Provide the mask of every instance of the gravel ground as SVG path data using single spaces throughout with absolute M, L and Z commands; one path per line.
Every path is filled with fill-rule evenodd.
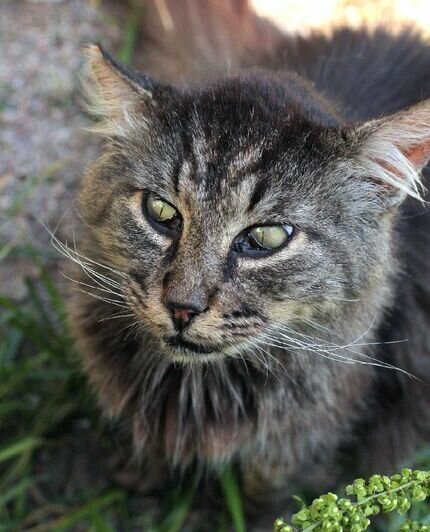
M 78 180 L 84 168 L 95 156 L 98 150 L 98 140 L 82 129 L 88 123 L 79 108 L 78 72 L 81 64 L 80 48 L 84 42 L 102 40 L 115 50 L 120 38 L 119 17 L 113 18 L 106 3 L 102 7 L 94 2 L 79 0 L 32 2 L 17 0 L 2 0 L 0 8 L 0 166 L 0 248 L 6 244 L 13 246 L 30 243 L 38 249 L 49 250 L 49 236 L 37 219 L 52 227 L 71 210 L 73 194 Z M 32 274 L 32 265 L 25 258 L 13 257 L 2 263 L 0 278 L 1 289 L 18 298 L 23 294 L 22 274 Z M 60 236 L 65 237 L 72 230 L 69 220 L 60 227 Z

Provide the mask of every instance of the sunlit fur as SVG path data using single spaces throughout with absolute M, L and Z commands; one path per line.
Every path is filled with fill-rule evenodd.
M 107 414 L 122 415 L 132 430 L 136 455 L 144 459 L 156 458 L 184 469 L 194 464 L 209 466 L 226 461 L 239 464 L 245 492 L 256 500 L 274 498 L 299 483 L 322 490 L 353 467 L 369 473 L 388 470 L 429 435 L 429 395 L 424 383 L 430 376 L 429 335 L 428 216 L 421 202 L 421 170 L 430 157 L 430 101 L 387 118 L 379 118 L 386 111 L 397 111 L 430 94 L 430 49 L 416 37 L 343 31 L 330 38 L 284 42 L 284 54 L 292 68 L 313 81 L 280 70 L 279 53 L 273 61 L 274 70 L 245 71 L 206 85 L 181 91 L 126 71 L 98 48 L 89 49 L 89 91 L 106 143 L 103 155 L 84 175 L 79 196 L 83 238 L 75 245 L 52 241 L 76 266 L 69 275 L 75 288 L 69 318 L 87 374 Z M 267 256 L 254 258 L 232 253 L 232 241 L 249 226 L 280 223 L 293 225 L 295 233 L 287 245 Z M 184 340 L 215 349 L 207 355 L 169 346 L 164 339 L 176 333 L 166 299 L 202 304 L 207 309 L 194 318 L 183 334 Z M 399 46 L 407 59 L 414 49 L 414 59 L 390 86 L 392 96 L 371 113 L 366 105 L 375 89 L 377 53 L 390 73 L 390 46 L 399 54 Z M 176 237 L 163 235 L 148 222 L 141 207 L 146 190 L 173 204 L 182 217 L 182 229 Z M 341 92 L 341 80 L 348 84 L 352 75 L 360 89 L 356 103 L 354 91 Z M 301 70 L 297 47 L 311 50 Z M 361 72 L 352 67 L 357 48 L 360 52 Z M 382 79 L 378 90 L 383 94 L 387 87 Z M 426 72 L 412 68 L 428 65 Z

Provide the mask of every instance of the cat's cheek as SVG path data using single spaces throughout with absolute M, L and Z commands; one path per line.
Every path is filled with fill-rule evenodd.
M 162 310 L 160 303 L 161 299 L 161 295 L 160 291 L 153 288 L 144 288 L 141 282 L 131 279 L 126 291 L 128 303 L 137 317 L 145 327 L 147 331 L 151 332 L 155 337 L 159 338 L 169 333 L 173 333 L 171 321 L 167 313 Z M 146 283 L 150 285 L 152 283 Z
M 276 325 L 283 325 L 290 324 L 298 320 L 307 319 L 311 318 L 313 315 L 313 308 L 311 305 L 303 303 L 302 302 L 289 299 L 286 299 L 281 301 L 275 302 L 268 306 L 269 323 Z

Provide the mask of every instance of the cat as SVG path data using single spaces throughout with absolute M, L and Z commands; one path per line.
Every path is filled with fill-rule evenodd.
M 70 296 L 69 319 L 84 368 L 106 414 L 123 419 L 130 427 L 135 455 L 144 461 L 165 463 L 183 470 L 229 463 L 238 468 L 242 489 L 248 500 L 266 507 L 301 488 L 322 490 L 354 475 L 389 472 L 430 439 L 430 219 L 426 204 L 427 163 L 430 158 L 430 66 L 430 46 L 408 29 L 395 35 L 383 30 L 335 29 L 330 36 L 283 37 L 272 50 L 254 54 L 252 68 L 247 68 L 182 89 L 124 67 L 99 45 L 86 47 L 88 109 L 98 119 L 92 128 L 106 139 L 102 155 L 84 174 L 78 198 L 83 236 L 76 250 L 56 242 L 75 264 L 74 279 L 82 285 Z

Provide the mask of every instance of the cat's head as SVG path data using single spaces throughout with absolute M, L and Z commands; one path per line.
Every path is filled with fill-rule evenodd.
M 165 355 L 184 361 L 215 359 L 224 355 L 239 356 L 251 347 L 273 345 L 290 328 L 312 320 L 343 319 L 349 301 L 365 298 L 376 301 L 385 286 L 391 258 L 393 220 L 398 206 L 407 196 L 420 196 L 420 171 L 430 156 L 430 106 L 428 102 L 398 115 L 354 127 L 342 126 L 322 98 L 296 76 L 272 76 L 261 72 L 239 75 L 195 89 L 179 90 L 125 70 L 100 48 L 91 45 L 87 50 L 90 79 L 87 91 L 92 112 L 100 118 L 95 128 L 107 138 L 105 153 L 85 175 L 80 195 L 81 213 L 91 233 L 97 261 L 123 274 L 119 289 L 137 321 L 156 339 Z

